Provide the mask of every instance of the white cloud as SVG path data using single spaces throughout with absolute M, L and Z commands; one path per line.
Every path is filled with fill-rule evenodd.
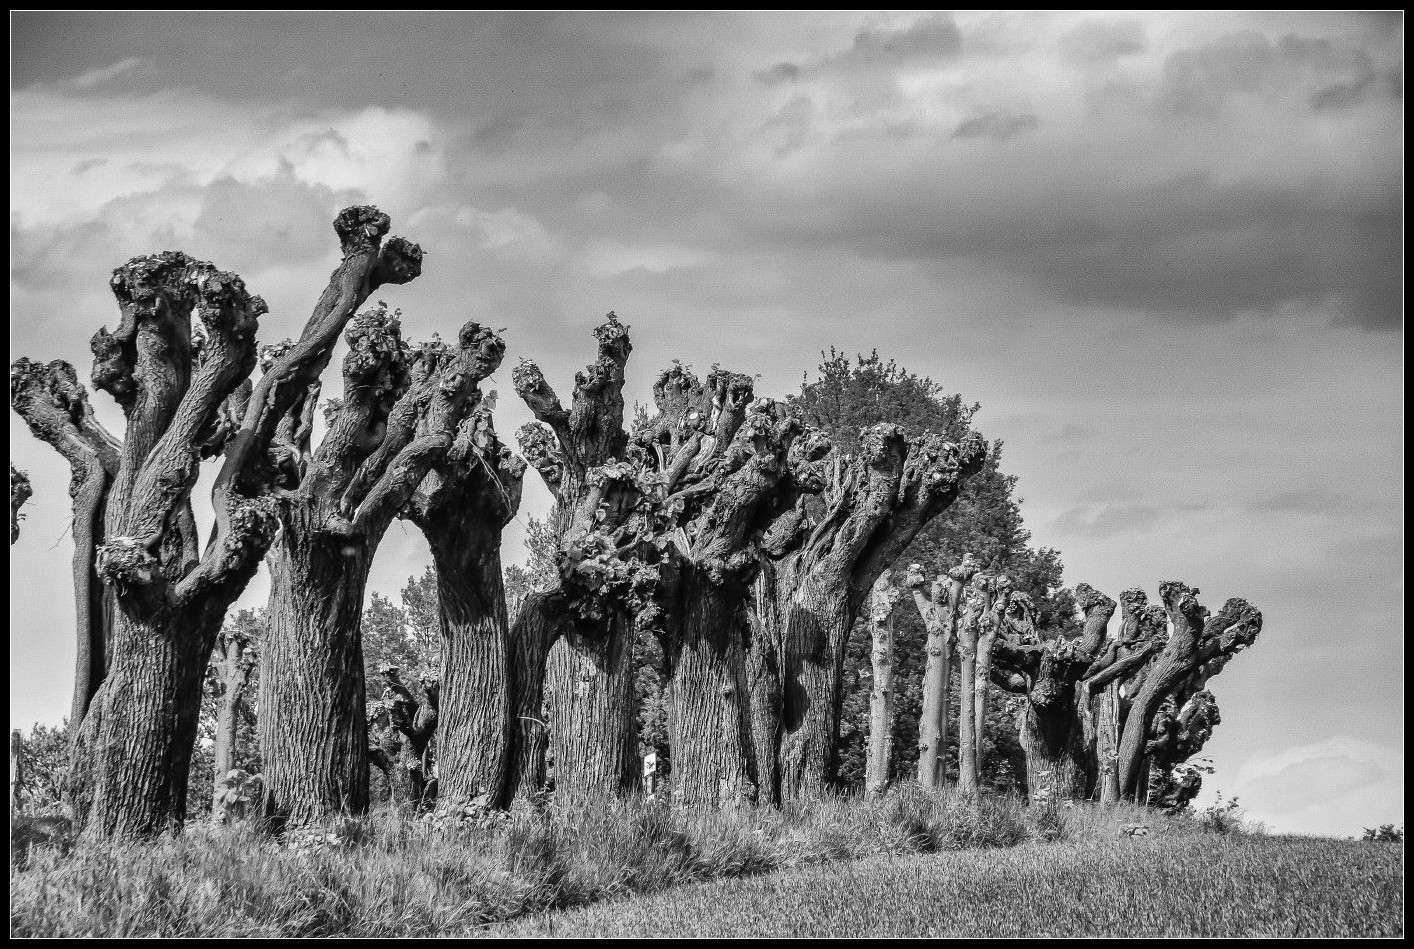
M 1272 831 L 1357 837 L 1363 828 L 1386 823 L 1404 824 L 1404 748 L 1380 745 L 1341 734 L 1321 742 L 1290 747 L 1250 757 L 1220 783 L 1225 797 L 1238 797 L 1250 818 L 1264 822 Z M 1198 803 L 1201 807 L 1212 799 L 1207 788 Z

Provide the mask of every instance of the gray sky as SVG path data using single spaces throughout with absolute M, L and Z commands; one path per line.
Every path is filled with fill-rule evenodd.
M 674 14 L 670 15 L 166 14 L 15 14 L 12 19 L 11 166 L 11 353 L 90 366 L 88 336 L 118 315 L 106 287 L 111 269 L 133 255 L 176 247 L 239 273 L 271 304 L 262 339 L 296 334 L 338 256 L 329 221 L 347 203 L 375 202 L 428 251 L 423 278 L 382 295 L 405 311 L 405 335 L 451 334 L 468 318 L 506 329 L 510 358 L 535 357 L 563 393 L 592 352 L 591 328 L 613 308 L 635 331 L 628 397 L 648 401 L 652 376 L 675 359 L 760 373 L 759 391 L 788 393 L 828 347 L 886 354 L 983 404 L 976 427 L 1006 441 L 1004 469 L 1017 475 L 1034 541 L 1062 550 L 1068 585 L 1084 580 L 1110 593 L 1171 578 L 1199 585 L 1210 608 L 1241 594 L 1265 611 L 1263 638 L 1214 681 L 1224 720 L 1207 750 L 1219 769 L 1207 782 L 1279 830 L 1346 834 L 1403 817 L 1403 18 L 1378 14 Z M 11 456 L 37 484 L 11 565 L 11 718 L 16 725 L 62 718 L 72 682 L 67 471 L 11 414 Z M 392 594 L 430 558 L 415 528 L 395 525 L 379 554 L 370 589 Z M 507 560 L 521 560 L 524 517 L 548 510 L 547 492 L 530 476 L 521 521 L 507 533 Z M 498 427 L 507 434 L 530 416 L 511 394 L 508 368 L 499 373 Z M 115 430 L 120 415 L 102 394 L 93 400 Z M 263 577 L 241 603 L 264 602 Z

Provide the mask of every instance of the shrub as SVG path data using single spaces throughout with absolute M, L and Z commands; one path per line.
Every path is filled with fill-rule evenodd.
M 1365 841 L 1378 842 L 1392 842 L 1403 843 L 1403 827 L 1397 828 L 1392 824 L 1385 824 L 1375 828 L 1365 828 L 1361 839 Z

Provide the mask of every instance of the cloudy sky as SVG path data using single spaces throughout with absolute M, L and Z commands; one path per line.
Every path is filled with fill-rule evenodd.
M 118 315 L 105 287 L 111 269 L 133 255 L 176 247 L 238 272 L 271 303 L 263 338 L 296 334 L 338 256 L 329 221 L 344 204 L 375 202 L 428 251 L 423 278 L 388 293 L 411 337 L 451 333 L 469 317 L 506 329 L 510 358 L 533 356 L 564 391 L 593 350 L 589 330 L 612 308 L 635 330 L 629 396 L 646 402 L 653 374 L 677 357 L 702 369 L 717 361 L 761 376 L 759 391 L 786 394 L 827 348 L 882 352 L 983 404 L 977 427 L 1004 442 L 1036 542 L 1062 550 L 1068 583 L 1087 581 L 1110 593 L 1175 577 L 1200 586 L 1210 607 L 1242 594 L 1265 611 L 1264 637 L 1215 681 L 1224 721 L 1208 749 L 1219 770 L 1208 782 L 1278 830 L 1344 834 L 1403 817 L 1403 21 L 1398 15 L 1264 14 L 375 15 L 15 14 L 12 18 L 10 354 L 89 365 L 88 336 Z M 11 456 L 37 483 L 11 564 L 11 722 L 58 721 L 68 707 L 72 657 L 66 470 L 11 414 Z M 392 593 L 429 559 L 416 530 L 397 525 L 380 552 L 371 588 Z M 521 521 L 507 535 L 507 558 L 521 559 L 523 518 L 548 509 L 548 495 L 529 477 Z M 497 424 L 509 432 L 529 417 L 513 398 L 501 398 Z M 243 602 L 263 602 L 263 580 Z

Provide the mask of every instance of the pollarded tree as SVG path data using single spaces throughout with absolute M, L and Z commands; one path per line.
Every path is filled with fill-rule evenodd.
M 1026 759 L 1028 787 L 1033 795 L 1045 789 L 1057 798 L 1076 798 L 1086 793 L 1093 769 L 1087 762 L 1082 722 L 1089 709 L 1077 704 L 1078 686 L 1106 646 L 1108 624 L 1116 606 L 1113 600 L 1084 583 L 1077 585 L 1074 595 L 1085 619 L 1078 637 L 1059 635 L 1042 641 L 1036 627 L 1036 612 L 1030 597 L 1017 591 L 1006 592 L 996 611 L 999 633 L 994 649 L 995 663 L 992 679 L 1000 688 L 1025 696 L 1025 705 L 1018 731 Z
M 472 321 L 463 326 L 454 345 L 436 341 L 411 350 L 402 341 L 398 316 L 381 304 L 354 319 L 346 332 L 350 350 L 343 363 L 344 397 L 326 405 L 327 431 L 317 448 L 311 448 L 311 419 L 318 387 L 310 387 L 301 401 L 289 407 L 274 444 L 280 535 L 271 552 L 270 630 L 261 665 L 261 744 L 265 767 L 264 815 L 276 824 L 305 823 L 329 814 L 362 813 L 368 806 L 368 744 L 360 625 L 367 579 L 377 547 L 391 523 L 438 464 L 453 453 L 480 398 L 479 383 L 499 366 L 505 346 L 496 334 Z
M 462 422 L 450 450 L 440 456 L 406 506 L 404 515 L 417 524 L 429 542 L 436 569 L 440 634 L 440 712 L 430 721 L 413 717 L 415 727 L 402 729 L 414 746 L 431 739 L 422 730 L 437 728 L 438 795 L 452 801 L 480 800 L 493 805 L 502 800 L 511 770 L 514 697 L 507 609 L 500 554 L 502 530 L 519 508 L 525 464 L 496 438 L 489 404 L 480 406 Z M 426 706 L 437 710 L 439 701 L 431 688 L 425 688 Z
M 1144 671 L 1150 660 L 1163 646 L 1167 638 L 1167 615 L 1162 607 L 1148 603 L 1146 594 L 1140 588 L 1130 588 L 1119 594 L 1121 625 L 1117 636 L 1107 643 L 1102 653 L 1085 673 L 1077 699 L 1081 707 L 1087 761 L 1093 770 L 1091 777 L 1095 794 L 1103 804 L 1115 804 L 1119 799 L 1118 756 L 1121 723 L 1143 678 Z
M 667 673 L 673 797 L 688 803 L 728 804 L 753 799 L 761 772 L 751 737 L 755 721 L 747 674 L 748 652 L 756 647 L 760 625 L 747 622 L 752 583 L 764 558 L 779 555 L 808 533 L 802 498 L 822 490 L 831 475 L 824 457 L 832 447 L 823 435 L 801 424 L 784 406 L 766 398 L 754 402 L 751 378 L 716 368 L 702 381 L 681 364 L 661 374 L 653 389 L 658 416 L 645 422 L 634 435 L 640 509 L 649 500 L 632 549 L 658 558 L 651 585 Z M 820 527 L 826 535 L 851 534 L 842 544 L 853 544 L 853 530 L 834 523 Z M 836 473 L 838 494 L 854 494 L 842 483 L 849 475 Z
M 213 739 L 213 792 L 211 818 L 215 823 L 226 823 L 230 817 L 226 808 L 228 789 L 222 783 L 243 759 L 240 737 L 255 723 L 255 714 L 251 707 L 251 677 L 258 665 L 258 650 L 265 624 L 265 618 L 250 610 L 242 610 L 221 628 L 208 670 L 209 688 L 216 698 L 216 718 Z
M 12 545 L 16 542 L 19 536 L 19 522 L 21 518 L 20 511 L 22 507 L 32 495 L 32 489 L 29 478 L 26 473 L 16 468 L 12 462 L 10 471 L 11 485 L 11 541 Z
M 876 581 L 870 595 L 867 612 L 873 641 L 872 662 L 872 688 L 870 738 L 866 772 L 866 798 L 879 799 L 888 789 L 892 756 L 894 692 L 893 675 L 894 653 L 894 612 L 902 592 L 892 584 L 890 571 L 885 570 Z
M 514 762 L 507 792 L 533 798 L 544 787 L 547 738 L 555 765 L 556 789 L 613 794 L 624 793 L 636 784 L 636 729 L 633 686 L 635 622 L 630 601 L 641 597 L 647 577 L 627 538 L 639 532 L 632 524 L 643 499 L 634 468 L 626 463 L 629 433 L 624 429 L 623 373 L 632 348 L 627 328 L 612 312 L 594 332 L 599 348 L 594 362 L 576 376 L 570 408 L 566 409 L 534 361 L 521 361 L 513 375 L 515 389 L 537 418 L 518 432 L 519 445 L 554 497 L 547 535 L 541 541 L 555 562 L 554 576 L 525 595 L 512 630 L 514 678 Z
M 1147 668 L 1123 722 L 1119 746 L 1118 773 L 1121 794 L 1143 803 L 1147 798 L 1147 775 L 1140 772 L 1155 717 L 1167 698 L 1180 697 L 1184 701 L 1202 691 L 1208 680 L 1221 671 L 1230 659 L 1255 641 L 1262 628 L 1262 613 L 1241 598 L 1229 598 L 1219 612 L 1212 616 L 1197 601 L 1198 590 L 1181 582 L 1171 581 L 1160 584 L 1160 591 L 1171 629 L 1167 643 Z
M 907 581 L 927 631 L 926 650 L 927 658 L 922 687 L 922 706 L 919 723 L 917 779 L 922 786 L 931 788 L 944 786 L 946 776 L 947 724 L 954 650 L 964 589 L 978 571 L 976 561 L 966 554 L 960 563 L 928 584 L 920 564 L 910 564 Z
M 763 568 L 757 597 L 768 604 L 758 611 L 762 645 L 771 650 L 780 675 L 779 696 L 780 743 L 775 760 L 760 763 L 763 772 L 777 771 L 783 798 L 824 789 L 834 781 L 843 691 L 843 670 L 850 631 L 876 578 L 898 559 L 921 529 L 954 501 L 965 478 L 979 469 L 986 455 L 986 442 L 970 431 L 956 444 L 932 433 L 909 438 L 897 424 L 879 423 L 861 432 L 854 454 L 834 456 L 817 503 L 798 502 L 762 549 L 768 562 Z
M 120 444 L 97 421 L 88 400 L 88 394 L 71 365 L 60 360 L 43 365 L 22 358 L 13 364 L 11 383 L 12 405 L 35 435 L 55 448 L 69 463 L 71 471 L 72 531 L 75 547 L 72 563 L 76 628 L 76 660 L 74 689 L 69 722 L 76 735 L 105 671 L 108 636 L 104 586 L 97 575 L 96 554 L 103 541 L 107 493 L 120 464 Z M 12 524 L 12 543 L 18 528 Z M 12 519 L 15 496 L 12 488 Z
M 421 250 L 397 238 L 383 242 L 390 219 L 372 207 L 347 208 L 334 222 L 344 254 L 298 343 L 275 362 L 252 391 L 247 380 L 256 362 L 255 326 L 266 305 L 248 293 L 239 278 L 175 252 L 133 260 L 116 271 L 111 284 L 123 316 L 116 332 L 95 335 L 93 383 L 116 398 L 127 419 L 121 444 L 95 422 L 71 367 L 59 362 L 45 367 L 21 360 L 12 368 L 12 403 L 34 432 L 64 453 L 74 473 L 76 595 L 81 653 L 92 661 L 79 677 L 90 697 L 76 734 L 69 780 L 74 815 L 88 837 L 150 836 L 182 824 L 204 670 L 226 610 L 252 577 L 277 528 L 267 451 L 286 412 L 317 379 L 342 328 L 374 288 L 413 279 L 420 270 Z M 225 454 L 213 493 L 216 524 L 208 544 L 199 545 L 189 500 L 202 456 Z M 112 605 L 101 603 L 93 573 L 107 586 Z

